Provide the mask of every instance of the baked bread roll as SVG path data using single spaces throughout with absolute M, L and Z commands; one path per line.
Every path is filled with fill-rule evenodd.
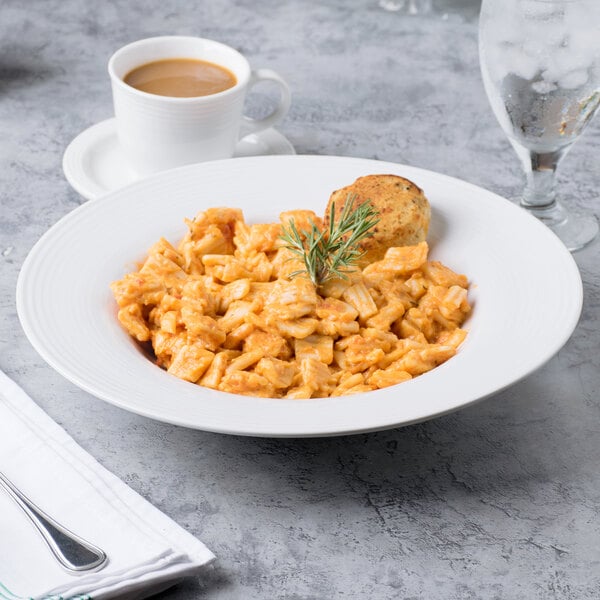
M 373 229 L 373 235 L 365 239 L 358 246 L 365 254 L 359 264 L 364 265 L 382 259 L 388 247 L 415 245 L 426 239 L 428 231 L 431 213 L 430 205 L 422 190 L 410 181 L 397 175 L 383 174 L 359 177 L 353 184 L 332 192 L 325 213 L 325 224 L 328 225 L 331 205 L 335 201 L 335 219 L 338 219 L 348 198 L 352 198 L 353 206 L 358 206 L 368 200 L 379 214 L 379 222 Z

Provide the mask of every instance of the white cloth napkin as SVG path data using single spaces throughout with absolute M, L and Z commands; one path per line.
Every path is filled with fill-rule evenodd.
M 60 566 L 35 528 L 13 500 L 0 488 L 0 598 L 92 598 L 96 600 L 112 598 L 143 598 L 162 590 L 187 576 L 197 574 L 201 567 L 214 559 L 214 555 L 200 542 L 104 468 L 79 446 L 71 437 L 28 397 L 26 393 L 0 371 L 0 470 L 29 498 L 50 516 L 75 533 L 104 550 L 109 557 L 109 564 L 96 573 L 71 575 Z

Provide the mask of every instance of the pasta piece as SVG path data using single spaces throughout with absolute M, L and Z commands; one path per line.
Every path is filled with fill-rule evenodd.
M 362 275 L 363 281 L 368 288 L 378 288 L 385 282 L 390 282 L 391 274 L 383 270 L 378 270 L 374 268 L 368 271 L 366 266 L 364 271 L 363 269 Z
M 193 338 L 204 347 L 210 350 L 214 351 L 226 340 L 226 332 L 221 329 L 220 324 L 211 317 L 206 315 L 199 315 L 193 311 L 188 311 L 187 307 L 184 307 L 181 312 L 182 319 L 191 338 Z
M 305 279 L 298 278 L 290 281 L 280 280 L 276 281 L 273 286 L 266 303 L 265 310 L 273 320 L 289 320 L 298 319 L 310 314 L 315 310 L 317 303 L 317 296 L 316 291 L 311 282 Z
M 150 331 L 142 315 L 141 305 L 137 304 L 129 304 L 128 306 L 121 308 L 118 312 L 118 319 L 128 332 L 140 342 L 144 342 L 150 340 Z
M 365 384 L 360 384 L 350 388 L 346 388 L 343 393 L 343 395 L 350 395 L 359 393 L 363 393 L 371 391 L 377 388 L 373 385 Z M 331 396 L 337 395 L 334 390 Z
M 397 336 L 402 339 L 409 339 L 419 343 L 421 345 L 427 345 L 428 341 L 422 331 L 414 323 L 404 318 L 399 324 L 397 323 L 393 325 L 392 329 Z
M 196 276 L 204 274 L 205 272 L 204 266 L 202 262 L 202 254 L 197 249 L 194 242 L 190 241 L 179 245 L 179 251 L 184 259 L 184 263 L 183 267 L 188 275 Z
M 284 397 L 287 399 L 308 399 L 312 397 L 314 390 L 307 386 L 296 386 L 298 387 L 291 388 Z
M 376 273 L 387 272 L 396 275 L 406 275 L 420 268 L 426 262 L 428 251 L 428 247 L 427 242 L 423 241 L 416 245 L 412 246 L 393 247 L 388 248 L 383 259 L 379 261 L 372 263 L 363 269 L 363 273 L 368 276 Z
M 356 386 L 364 384 L 364 376 L 360 373 L 356 373 L 348 377 L 344 377 L 331 393 L 331 397 L 345 395 L 347 391 Z
M 191 382 L 195 382 L 199 379 L 209 366 L 215 355 L 198 344 L 184 345 L 175 355 L 172 362 L 168 368 L 168 372 L 180 378 Z
M 329 335 L 334 338 L 350 336 L 359 332 L 360 327 L 357 321 L 344 322 L 326 321 L 319 321 L 317 327 L 316 332 L 321 335 Z
M 149 255 L 139 272 L 142 274 L 158 278 L 163 278 L 166 283 L 178 283 L 172 281 L 177 279 L 186 280 L 186 274 L 179 264 L 173 260 L 162 254 L 157 253 Z
M 238 279 L 245 278 L 255 279 L 252 272 L 245 268 L 244 264 L 236 258 L 232 256 L 210 255 L 209 261 L 207 259 L 208 255 L 203 256 L 203 263 L 206 269 L 206 273 L 223 282 L 232 282 Z
M 338 278 L 333 278 L 328 280 L 321 286 L 320 293 L 324 298 L 334 298 L 338 299 L 342 297 L 343 293 L 353 284 L 350 278 L 346 279 Z
M 157 360 L 157 365 L 168 368 L 172 361 L 172 357 L 175 355 L 188 343 L 185 334 L 181 334 L 173 335 L 161 330 L 152 332 L 152 344 Z
M 252 251 L 251 253 L 242 255 L 236 252 L 236 258 L 246 271 L 250 273 L 253 280 L 260 282 L 268 282 L 271 278 L 273 270 L 273 266 L 264 252 L 260 252 Z M 224 272 L 225 281 L 231 281 L 229 272 L 226 265 Z
M 166 311 L 160 319 L 160 327 L 164 332 L 175 334 L 180 321 L 177 311 Z
M 296 359 L 300 361 L 305 358 L 313 357 L 328 365 L 332 363 L 333 359 L 333 340 L 330 336 L 316 335 L 310 335 L 303 339 L 296 339 L 294 342 L 294 350 Z
M 402 317 L 405 311 L 404 306 L 400 303 L 390 303 L 365 322 L 369 327 L 378 329 L 382 331 L 387 331 L 393 322 Z
M 158 308 L 161 314 L 165 314 L 166 312 L 171 311 L 177 312 L 181 310 L 182 306 L 182 298 L 174 296 L 168 293 L 165 293 L 156 308 Z
M 333 298 L 326 298 L 324 299 L 318 299 L 315 311 L 317 316 L 321 319 L 337 322 L 353 322 L 359 315 L 358 310 L 350 304 Z
M 326 364 L 315 358 L 310 357 L 300 360 L 300 371 L 303 386 L 311 389 L 320 396 L 329 396 L 335 385 L 335 380 Z
M 375 346 L 383 349 L 386 353 L 390 352 L 394 348 L 395 348 L 399 341 L 396 335 L 389 331 L 369 327 L 361 330 L 360 334 L 365 340 L 374 342 Z
M 191 312 L 201 315 L 215 316 L 217 309 L 217 303 L 215 295 L 215 288 L 210 289 L 210 285 L 207 285 L 206 279 L 196 279 L 186 282 L 182 289 L 181 296 L 181 302 L 180 304 L 182 311 L 185 306 Z
M 403 328 L 410 325 L 423 334 L 427 341 L 432 341 L 435 339 L 437 332 L 434 322 L 422 311 L 418 308 L 411 308 L 407 313 L 402 323 Z M 403 337 L 409 337 L 408 335 Z
M 240 300 L 236 301 L 233 301 L 228 307 L 227 311 L 223 317 L 218 320 L 219 327 L 227 333 L 240 326 L 245 320 L 248 314 L 254 312 L 256 306 L 253 302 L 249 302 L 244 300 Z
M 390 270 L 397 274 L 406 274 L 419 268 L 425 264 L 429 250 L 427 242 L 423 241 L 418 244 L 413 246 L 391 247 L 386 252 L 382 262 L 384 270 Z
M 406 371 L 394 368 L 388 369 L 378 369 L 367 379 L 368 383 L 371 384 L 380 389 L 412 379 L 412 375 Z
M 170 242 L 163 237 L 161 237 L 148 251 L 149 255 L 161 254 L 171 261 L 175 263 L 183 269 L 185 263 L 184 258 L 172 245 Z
M 207 267 L 220 266 L 224 266 L 234 258 L 230 255 L 218 253 L 214 254 L 204 254 L 202 257 L 202 263 Z
M 240 370 L 244 370 L 258 362 L 264 356 L 264 352 L 260 350 L 254 350 L 256 351 L 248 352 L 244 353 L 232 360 L 227 368 L 226 372 L 229 373 Z
M 400 359 L 391 365 L 394 369 L 406 371 L 414 376 L 419 375 L 428 371 L 455 355 L 457 349 L 453 346 L 439 345 L 431 345 L 427 347 L 419 350 L 410 350 Z
M 233 300 L 240 300 L 246 297 L 250 293 L 251 287 L 251 280 L 248 278 L 243 278 L 227 284 L 222 287 L 219 298 L 219 308 L 220 312 L 226 311 Z
M 349 287 L 342 295 L 343 299 L 351 305 L 358 311 L 360 319 L 365 320 L 374 315 L 378 312 L 378 308 L 364 283 L 362 281 Z
M 440 306 L 440 313 L 446 318 L 458 324 L 463 320 L 465 315 L 471 310 L 467 300 L 467 289 L 457 286 L 452 286 L 447 291 Z
M 288 227 L 292 219 L 297 230 L 309 230 L 314 222 L 319 230 L 323 230 L 323 220 L 311 210 L 301 209 L 281 212 L 279 216 L 282 225 Z
M 266 378 L 254 372 L 237 370 L 233 371 L 226 371 L 218 386 L 219 390 L 231 393 L 251 396 L 264 397 L 272 397 L 275 393 L 275 389 Z
M 241 227 L 239 221 L 236 225 L 236 230 L 234 240 L 237 249 L 246 254 L 248 254 L 253 251 L 258 252 L 274 252 L 282 243 L 280 239 L 282 229 L 280 224 L 273 223 L 267 224 L 254 224 L 250 226 Z
M 254 301 L 259 309 L 263 308 L 271 292 L 274 283 L 268 282 L 258 282 L 252 281 L 250 285 L 250 289 L 246 299 L 250 301 Z
M 337 324 L 333 321 L 319 320 L 315 331 L 317 335 L 328 336 L 333 339 L 337 338 L 340 334 Z M 357 325 L 356 330 L 348 333 L 356 333 L 359 331 L 358 322 Z
M 299 257 L 290 250 L 284 247 L 280 247 L 271 261 L 273 269 L 272 276 L 277 279 L 287 279 L 295 272 L 297 272 L 303 269 L 303 262 Z
M 318 324 L 318 320 L 311 318 L 304 318 L 291 321 L 276 321 L 274 324 L 278 332 L 282 335 L 292 338 L 301 339 L 305 338 L 314 333 Z
M 233 234 L 236 221 L 243 221 L 243 215 L 241 210 L 233 208 L 221 207 L 223 208 L 210 208 L 197 214 L 195 218 L 191 220 L 187 219 L 185 221 L 189 230 L 189 234 L 181 241 L 184 243 L 201 239 L 211 225 L 217 225 L 226 239 L 231 241 L 231 248 L 229 253 L 233 252 Z
M 229 333 L 223 343 L 223 347 L 227 349 L 235 349 L 240 348 L 249 335 L 255 330 L 255 326 L 253 324 L 244 322 Z
M 341 350 L 345 351 L 345 370 L 354 373 L 366 370 L 372 365 L 376 364 L 385 356 L 385 352 L 375 340 L 368 340 L 360 335 L 353 335 L 335 343 L 336 350 Z
M 216 354 L 207 370 L 198 383 L 203 386 L 208 387 L 213 389 L 217 389 L 226 370 L 229 360 L 235 357 L 236 353 L 229 351 L 221 351 Z
M 136 303 L 144 305 L 156 305 L 167 291 L 165 283 L 156 277 L 149 275 L 143 275 L 138 272 L 125 275 L 122 280 L 111 283 L 111 289 L 119 306 L 121 307 Z
M 234 235 L 233 239 L 235 248 L 235 250 L 240 251 L 244 254 L 252 250 L 252 248 L 249 243 L 250 241 L 250 226 L 241 220 L 237 220 L 234 225 Z
M 282 359 L 289 359 L 291 356 L 291 350 L 286 339 L 276 333 L 267 332 L 259 330 L 255 330 L 245 339 L 243 348 L 244 352 L 251 352 L 257 350 L 262 350 L 265 355 Z
M 468 287 L 468 280 L 466 276 L 461 274 L 456 273 L 446 266 L 437 261 L 428 261 L 421 268 L 425 276 L 436 285 L 442 286 L 448 288 L 454 286 L 458 286 L 464 288 Z
M 193 248 L 193 256 L 196 260 L 204 255 L 211 255 L 228 254 L 232 252 L 232 247 L 230 235 L 225 235 L 220 227 L 212 223 L 207 228 L 203 235 L 194 242 L 190 243 L 189 247 Z
M 272 357 L 265 357 L 260 359 L 255 368 L 255 372 L 263 376 L 277 389 L 284 389 L 291 386 L 294 376 L 298 372 L 298 368 L 296 364 L 287 361 L 283 361 Z
M 436 341 L 436 343 L 446 346 L 451 346 L 457 348 L 462 344 L 466 337 L 467 331 L 463 329 L 457 328 L 451 331 L 444 331 L 440 333 Z
M 431 317 L 437 326 L 437 330 L 441 329 L 444 330 L 452 330 L 456 325 L 453 321 L 448 319 L 443 316 L 439 310 L 432 311 Z
M 422 273 L 417 272 L 404 282 L 404 284 L 410 295 L 414 300 L 418 300 L 426 293 L 428 285 L 426 280 Z
M 407 285 L 403 279 L 395 278 L 391 280 L 387 279 L 383 280 L 378 283 L 378 288 L 383 296 L 385 297 L 387 302 L 401 303 L 406 310 L 415 306 L 417 301 L 410 295 L 411 288 Z
M 410 349 L 421 349 L 427 346 L 427 342 L 423 343 L 407 338 L 397 341 L 394 347 L 388 352 L 378 361 L 377 366 L 384 370 L 387 367 L 404 356 Z

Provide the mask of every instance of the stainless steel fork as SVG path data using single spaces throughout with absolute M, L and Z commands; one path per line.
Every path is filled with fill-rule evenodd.
M 17 504 L 29 518 L 40 534 L 57 560 L 64 569 L 74 574 L 101 570 L 108 562 L 108 557 L 104 551 L 74 533 L 59 523 L 41 509 L 21 492 L 4 474 L 0 471 L 0 485 Z

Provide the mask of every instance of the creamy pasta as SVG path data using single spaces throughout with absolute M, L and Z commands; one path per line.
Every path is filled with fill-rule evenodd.
M 247 224 L 240 209 L 211 208 L 186 221 L 188 232 L 176 247 L 163 238 L 151 247 L 140 269 L 110 284 L 118 305 L 118 320 L 137 341 L 150 343 L 158 364 L 173 375 L 199 385 L 231 393 L 265 397 L 303 399 L 365 392 L 401 383 L 430 370 L 455 355 L 467 332 L 461 327 L 470 310 L 467 277 L 429 259 L 427 243 L 388 249 L 383 259 L 348 274 L 348 278 L 329 280 L 318 290 L 306 277 L 289 275 L 303 268 L 300 259 L 285 247 L 280 237 L 282 227 L 292 219 L 299 229 L 311 221 L 323 226 L 319 217 L 307 209 L 281 213 L 279 223 Z

